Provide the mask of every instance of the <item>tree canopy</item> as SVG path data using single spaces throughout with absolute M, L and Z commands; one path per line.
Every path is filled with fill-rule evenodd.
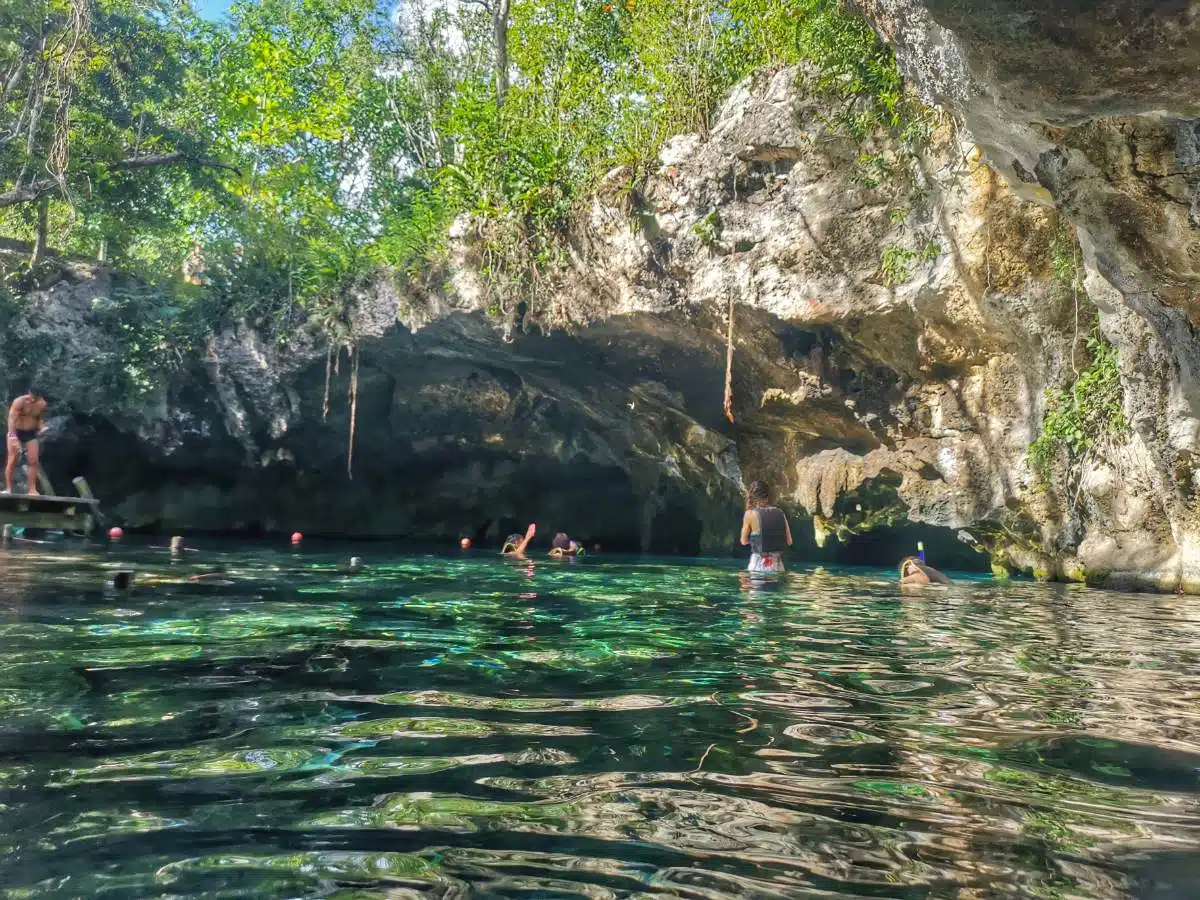
M 380 265 L 420 273 L 442 252 L 450 223 L 463 212 L 483 223 L 488 276 L 498 292 L 527 291 L 558 261 L 571 214 L 599 177 L 619 164 L 635 179 L 649 170 L 663 141 L 673 133 L 705 130 L 730 87 L 755 69 L 810 61 L 821 89 L 871 98 L 855 127 L 900 126 L 903 91 L 890 55 L 867 26 L 834 0 L 404 0 L 384 6 L 372 0 L 237 0 L 217 23 L 201 20 L 185 0 L 0 0 L 0 236 L 27 243 L 33 265 L 47 249 L 104 261 L 161 284 L 183 284 L 185 299 L 213 316 L 237 315 L 284 330 L 305 314 L 335 323 L 346 289 Z

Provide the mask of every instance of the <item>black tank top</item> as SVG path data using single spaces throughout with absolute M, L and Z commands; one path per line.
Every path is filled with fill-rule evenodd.
M 757 509 L 759 529 L 758 533 L 752 533 L 750 537 L 751 552 L 759 554 L 781 552 L 787 548 L 787 539 L 786 516 L 781 510 L 775 507 L 766 507 Z

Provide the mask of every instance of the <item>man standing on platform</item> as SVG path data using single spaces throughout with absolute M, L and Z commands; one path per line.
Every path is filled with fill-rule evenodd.
M 13 401 L 9 411 L 6 443 L 7 449 L 7 462 L 5 470 L 5 493 L 12 494 L 14 472 L 22 450 L 26 452 L 27 468 L 27 494 L 32 495 L 38 494 L 39 437 L 47 409 L 47 403 L 36 387 L 31 387 L 27 393 Z

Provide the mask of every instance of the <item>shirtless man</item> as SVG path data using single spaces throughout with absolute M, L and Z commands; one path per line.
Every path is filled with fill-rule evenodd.
M 38 495 L 39 435 L 43 428 L 43 422 L 47 409 L 47 403 L 36 388 L 30 388 L 29 392 L 13 401 L 9 411 L 6 442 L 7 450 L 7 462 L 5 470 L 5 493 L 12 493 L 14 472 L 23 447 L 25 449 L 27 462 L 27 491 L 29 495 Z

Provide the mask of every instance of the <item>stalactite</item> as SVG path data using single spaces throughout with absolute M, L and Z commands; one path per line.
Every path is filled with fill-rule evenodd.
M 353 480 L 353 457 L 356 427 L 359 361 L 360 355 L 359 349 L 355 345 L 350 348 L 352 363 L 349 398 L 350 404 L 350 418 L 347 469 L 348 478 Z
M 727 341 L 727 355 L 725 379 L 724 404 L 724 413 L 730 423 L 734 423 L 733 406 L 732 371 L 734 350 L 734 311 L 735 295 L 731 293 L 729 303 Z
M 330 393 L 334 346 L 331 340 L 327 349 L 327 355 L 325 371 L 325 380 L 323 406 L 322 421 L 327 421 L 328 416 L 330 409 Z

